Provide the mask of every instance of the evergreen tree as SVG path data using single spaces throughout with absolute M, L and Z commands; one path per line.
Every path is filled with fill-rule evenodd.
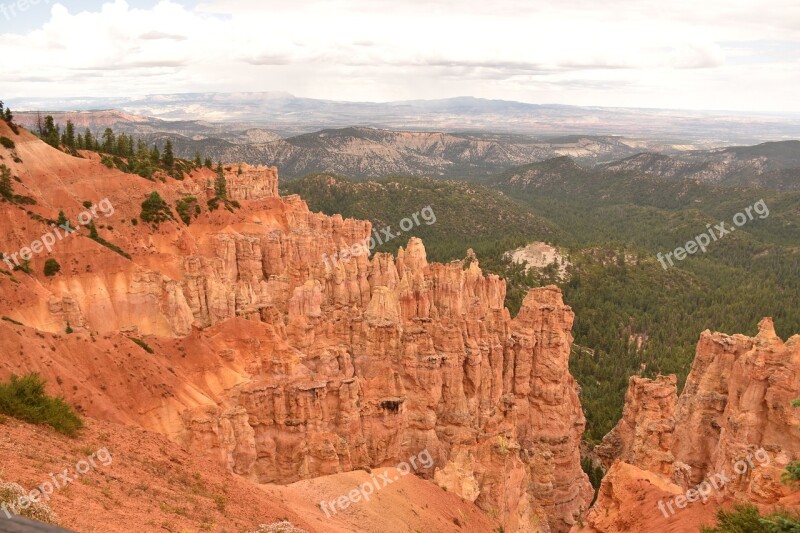
M 7 123 L 11 123 L 13 120 L 13 115 L 10 108 L 6 107 L 5 111 L 4 118 Z
M 151 159 L 154 164 L 158 164 L 160 161 L 161 157 L 157 145 L 154 144 L 153 148 L 151 152 Z
M 227 198 L 227 184 L 226 179 L 222 173 L 219 173 L 214 182 L 215 193 L 217 197 L 223 199 Z
M 69 221 L 64 212 L 60 210 L 58 215 L 57 224 L 58 226 L 63 228 L 68 226 L 69 225 Z
M 84 140 L 85 149 L 89 150 L 93 150 L 94 149 L 95 141 L 89 128 L 85 129 Z
M 0 196 L 10 201 L 13 197 L 13 186 L 10 169 L 4 164 L 0 164 Z
M 44 141 L 54 147 L 58 147 L 60 139 L 59 130 L 58 126 L 55 125 L 53 117 L 50 115 L 45 116 L 44 131 Z
M 71 120 L 67 120 L 66 127 L 64 137 L 64 144 L 69 148 L 74 151 L 76 148 L 76 142 L 74 125 Z
M 206 157 L 204 162 L 204 166 L 208 168 L 208 169 L 212 169 L 213 165 L 213 163 L 210 157 Z
M 103 142 L 102 146 L 103 152 L 108 153 L 113 153 L 116 147 L 116 143 L 115 136 L 111 128 L 105 128 L 103 135 Z
M 202 162 L 200 153 L 199 151 L 195 153 L 195 155 L 194 162 L 196 167 L 198 167 L 198 168 L 202 166 Z
M 164 152 L 162 160 L 167 169 L 171 169 L 173 168 L 175 160 L 173 152 L 172 142 L 168 139 L 165 144 L 164 148 Z

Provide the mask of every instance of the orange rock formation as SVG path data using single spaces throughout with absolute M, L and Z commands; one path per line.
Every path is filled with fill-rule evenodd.
M 370 223 L 310 212 L 299 196 L 278 197 L 276 169 L 234 166 L 227 173 L 229 196 L 241 209 L 208 211 L 203 200 L 215 174 L 202 168 L 183 180 L 151 181 L 104 167 L 92 153 L 78 159 L 54 150 L 23 130 L 17 137 L 0 122 L 0 134 L 14 138 L 19 164 L 1 147 L 0 156 L 18 178 L 16 190 L 37 200 L 29 209 L 4 203 L 0 215 L 0 250 L 18 250 L 50 229 L 45 219 L 55 219 L 60 209 L 73 221 L 84 202 L 109 198 L 115 214 L 96 220 L 100 236 L 131 255 L 130 261 L 87 237 L 86 231 L 57 243 L 52 253 L 32 258 L 33 274 L 0 273 L 0 313 L 25 325 L 0 322 L 0 341 L 7 356 L 0 366 L 0 377 L 33 369 L 42 373 L 54 387 L 90 415 L 162 432 L 191 452 L 212 454 L 232 471 L 255 482 L 282 484 L 367 467 L 395 465 L 426 449 L 436 461 L 431 470 L 418 472 L 498 517 L 508 531 L 567 531 L 591 501 L 592 490 L 579 464 L 579 442 L 585 423 L 568 365 L 573 314 L 554 286 L 529 292 L 516 319 L 504 307 L 505 281 L 482 273 L 477 262 L 428 263 L 422 242 L 414 238 L 397 254 L 360 255 L 329 270 L 322 257 L 370 236 Z M 203 213 L 188 226 L 176 219 L 153 227 L 131 221 L 139 216 L 142 201 L 155 189 L 172 208 L 180 197 L 196 196 Z M 63 269 L 52 279 L 40 274 L 46 257 L 56 258 Z M 147 353 L 129 338 L 141 338 L 155 353 Z M 76 333 L 63 334 L 67 321 Z

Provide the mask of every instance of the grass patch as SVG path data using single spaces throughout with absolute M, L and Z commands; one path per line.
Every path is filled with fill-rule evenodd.
M 52 397 L 47 395 L 45 391 L 45 382 L 37 372 L 22 376 L 12 375 L 9 382 L 0 383 L 0 413 L 26 422 L 49 425 L 57 431 L 69 436 L 75 436 L 83 426 L 83 422 L 62 397 Z

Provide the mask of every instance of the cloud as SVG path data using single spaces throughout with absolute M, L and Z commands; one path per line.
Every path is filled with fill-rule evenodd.
M 186 36 L 173 34 L 169 34 L 164 32 L 156 31 L 150 31 L 139 36 L 139 39 L 146 40 L 170 40 L 183 41 L 188 39 Z
M 0 33 L 0 91 L 4 96 L 105 95 L 211 91 L 286 91 L 303 96 L 334 99 L 379 101 L 468 95 L 546 103 L 702 108 L 723 106 L 738 109 L 765 107 L 800 111 L 800 96 L 783 88 L 799 86 L 800 72 L 797 68 L 800 37 L 800 6 L 789 0 L 708 0 L 699 4 L 694 0 L 610 0 L 601 4 L 588 0 L 495 0 L 438 0 L 397 2 L 393 0 L 296 0 L 292 2 L 253 0 L 209 0 L 190 8 L 175 0 L 161 0 L 147 7 L 115 0 L 93 11 L 76 11 L 61 4 L 52 5 L 49 20 L 31 33 Z M 39 83 L 40 79 L 60 80 L 58 86 Z M 761 78 L 753 77 L 753 65 L 757 65 Z

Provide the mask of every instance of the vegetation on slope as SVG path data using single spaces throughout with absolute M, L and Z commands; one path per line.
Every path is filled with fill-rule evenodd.
M 371 220 L 376 228 L 397 227 L 398 220 L 430 204 L 437 216 L 436 224 L 416 226 L 410 233 L 424 239 L 430 261 L 446 261 L 463 258 L 467 249 L 473 247 L 483 269 L 509 279 L 508 305 L 515 314 L 527 289 L 556 281 L 548 271 L 526 273 L 503 256 L 505 252 L 535 240 L 562 247 L 572 265 L 569 279 L 559 283 L 566 301 L 577 312 L 573 332 L 576 344 L 571 360 L 571 371 L 581 385 L 581 400 L 587 415 L 587 440 L 599 441 L 620 418 L 629 375 L 678 374 L 680 388 L 691 367 L 698 336 L 704 329 L 753 335 L 762 316 L 773 316 L 779 334 L 786 337 L 800 330 L 800 248 L 800 194 L 737 188 L 719 189 L 709 185 L 628 174 L 609 174 L 584 170 L 565 157 L 514 169 L 480 186 L 470 183 L 401 177 L 361 183 L 330 175 L 312 175 L 284 185 L 283 192 L 300 194 L 313 210 Z M 665 271 L 655 255 L 673 250 L 707 229 L 705 225 L 731 221 L 734 214 L 762 199 L 769 208 L 769 217 L 753 220 L 708 248 L 707 253 L 692 256 Z M 407 234 L 378 250 L 393 252 L 407 241 Z
M 62 397 L 52 397 L 46 394 L 44 380 L 37 374 L 33 373 L 22 376 L 12 375 L 9 382 L 0 383 L 0 413 L 21 420 L 32 423 L 49 425 L 59 432 L 71 436 L 75 436 L 84 424 Z

